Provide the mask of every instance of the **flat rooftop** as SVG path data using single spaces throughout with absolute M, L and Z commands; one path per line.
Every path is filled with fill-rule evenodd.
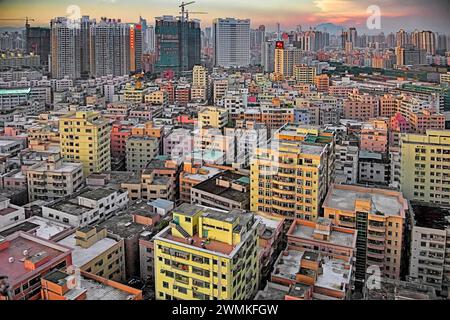
M 266 287 L 262 290 L 258 291 L 257 296 L 256 294 L 255 300 L 284 300 L 286 294 L 289 292 L 290 288 L 287 286 L 282 285 L 271 282 L 267 282 Z
M 414 213 L 415 226 L 428 228 L 442 230 L 449 228 L 450 224 L 450 207 L 443 207 L 435 205 L 419 203 L 415 202 L 410 202 Z
M 98 241 L 88 248 L 83 248 L 76 245 L 75 232 L 69 236 L 59 241 L 58 244 L 68 247 L 73 249 L 72 254 L 72 259 L 73 265 L 77 267 L 81 267 L 95 258 L 112 247 L 117 244 L 117 241 L 113 239 L 107 237 Z
M 6 207 L 8 208 L 0 209 L 0 216 L 4 216 L 14 212 L 18 211 L 18 209 L 11 207 Z
M 192 189 L 196 189 L 213 194 L 217 196 L 236 201 L 240 202 L 244 202 L 249 201 L 250 197 L 250 191 L 249 184 L 243 178 L 247 178 L 246 176 L 235 173 L 231 171 L 225 171 L 214 176 L 192 187 Z M 231 187 L 225 187 L 221 186 L 216 183 L 216 179 L 226 180 L 231 183 L 241 185 L 247 188 L 247 192 L 242 192 L 234 189 L 230 186 Z
M 28 250 L 28 256 L 32 256 L 41 252 L 45 252 L 52 260 L 61 256 L 70 250 L 51 242 L 46 242 L 45 240 L 39 239 L 27 234 L 17 233 L 5 239 L 10 240 L 10 244 L 8 248 L 0 251 L 0 274 L 8 276 L 10 284 L 13 285 L 32 271 L 26 269 L 24 265 L 25 256 L 23 254 L 24 250 Z M 10 258 L 14 258 L 12 263 L 8 262 Z
M 327 288 L 335 290 L 344 290 L 344 285 L 348 285 L 350 282 L 350 277 L 351 269 L 348 264 L 341 260 L 324 257 L 322 260 L 322 267 L 323 273 L 319 274 L 315 285 L 323 288 Z
M 351 187 L 340 185 L 333 185 L 326 197 L 323 206 L 324 207 L 348 211 L 355 211 L 355 203 L 358 199 L 370 201 L 371 203 L 371 214 L 396 215 L 403 215 L 404 203 L 400 202 L 401 193 L 383 189 L 356 187 Z
M 29 170 L 43 172 L 65 173 L 69 173 L 79 168 L 83 168 L 81 163 L 63 162 L 62 165 L 54 169 L 49 170 L 46 162 L 41 162 L 40 164 L 35 166 Z
M 322 242 L 328 242 L 331 244 L 348 247 L 353 247 L 355 243 L 356 233 L 348 233 L 335 230 L 331 227 L 330 237 L 329 235 L 328 241 L 320 240 Z M 288 235 L 305 239 L 317 241 L 314 237 L 314 233 L 317 230 L 313 227 L 294 222 L 295 226 L 292 230 L 292 233 Z
M 278 260 L 274 266 L 274 270 L 272 275 L 290 280 L 295 281 L 296 275 L 299 271 L 300 267 L 300 263 L 303 257 L 304 251 L 294 250 L 287 250 L 282 252 Z
M 297 273 L 301 272 L 300 263 L 302 259 L 314 261 L 318 259 L 321 261 L 322 272 L 317 275 L 317 279 L 314 286 L 336 290 L 344 290 L 344 285 L 349 284 L 351 269 L 349 265 L 342 260 L 330 258 L 326 256 L 321 258 L 317 252 L 288 249 L 280 254 L 280 256 L 274 267 L 273 276 L 284 278 L 293 281 L 295 281 Z
M 58 201 L 55 203 L 48 206 L 49 208 L 66 213 L 71 215 L 78 216 L 82 215 L 87 212 L 88 212 L 93 209 L 88 207 L 80 205 L 76 202 L 75 203 L 75 199 L 69 199 L 71 200 L 66 200 Z
M 194 241 L 191 245 L 188 240 L 184 238 L 177 237 L 172 235 L 170 227 L 169 226 L 166 233 L 161 233 L 160 236 L 165 239 L 177 242 L 178 244 L 182 244 L 188 247 L 210 251 L 226 255 L 230 255 L 234 248 L 234 246 L 221 242 L 214 240 L 210 240 L 206 242 L 207 238 L 202 238 L 197 235 L 191 237 Z M 204 248 L 202 245 L 203 241 L 205 243 Z
M 81 197 L 96 201 L 100 200 L 111 195 L 112 194 L 116 192 L 116 190 L 105 188 L 99 188 L 97 189 L 87 190 L 78 195 Z
M 29 233 L 31 232 L 38 237 L 48 240 L 52 239 L 55 236 L 67 230 L 71 229 L 71 227 L 67 225 L 48 219 L 42 217 L 34 216 L 26 220 L 18 223 L 1 231 L 0 230 L 0 235 L 5 237 L 18 231 L 21 231 Z
M 161 208 L 167 210 L 169 210 L 174 207 L 174 202 L 164 199 L 157 199 L 150 202 L 148 202 L 148 205 L 155 208 Z
M 153 207 L 148 203 L 141 200 L 137 200 L 128 205 L 128 207 L 124 210 L 126 213 L 133 214 L 137 214 L 141 216 L 148 217 L 153 217 L 157 215 L 157 214 L 153 212 Z
M 130 214 L 122 214 L 118 215 L 114 215 L 98 225 L 98 228 L 105 228 L 108 232 L 121 237 L 125 239 L 138 235 L 147 230 L 146 226 L 133 222 L 133 216 Z
M 98 281 L 91 279 L 87 278 L 86 276 L 80 275 L 79 282 L 79 288 L 75 288 L 68 291 L 65 295 L 69 300 L 73 297 L 77 296 L 84 291 L 86 292 L 86 300 L 126 300 L 134 296 L 133 294 Z M 53 270 L 43 277 L 46 280 L 60 285 L 67 282 L 69 274 L 58 270 Z
M 435 289 L 432 287 L 405 281 L 401 281 L 384 278 L 382 278 L 381 283 L 381 289 L 370 289 L 365 288 L 364 296 L 366 300 L 433 300 L 437 299 Z
M 184 173 L 184 178 L 199 181 L 204 181 L 214 176 L 223 171 L 223 170 L 217 168 L 202 166 L 202 167 L 198 169 L 198 173 L 190 174 L 192 173 Z

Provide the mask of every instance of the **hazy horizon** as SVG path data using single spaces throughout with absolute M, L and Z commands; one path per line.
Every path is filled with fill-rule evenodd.
M 354 26 L 363 33 L 374 34 L 382 32 L 388 33 L 397 31 L 401 28 L 411 31 L 415 29 L 432 31 L 450 34 L 450 5 L 448 0 L 430 0 L 426 1 L 416 0 L 313 0 L 267 0 L 263 2 L 255 0 L 248 0 L 244 3 L 238 0 L 198 0 L 193 4 L 187 7 L 191 12 L 200 11 L 209 13 L 205 15 L 197 15 L 191 14 L 191 18 L 201 19 L 202 28 L 210 26 L 213 19 L 219 17 L 249 18 L 254 29 L 263 23 L 268 31 L 275 31 L 277 22 L 281 24 L 281 30 L 294 30 L 298 24 L 304 29 L 324 23 L 332 23 L 339 26 L 348 27 Z M 80 8 L 79 15 L 87 15 L 98 20 L 102 16 L 119 19 L 125 22 L 138 22 L 140 16 L 146 19 L 149 24 L 154 24 L 154 17 L 162 15 L 179 15 L 179 5 L 182 1 L 174 0 L 166 0 L 162 3 L 156 0 L 56 0 L 0 0 L 0 19 L 22 18 L 28 16 L 36 20 L 30 23 L 34 26 L 47 26 L 52 18 L 59 16 L 67 16 L 69 6 L 75 5 Z M 366 26 L 367 19 L 371 14 L 366 12 L 369 5 L 377 5 L 381 10 L 381 29 L 373 30 L 368 30 Z M 24 25 L 24 21 L 0 21 L 0 28 L 18 28 Z

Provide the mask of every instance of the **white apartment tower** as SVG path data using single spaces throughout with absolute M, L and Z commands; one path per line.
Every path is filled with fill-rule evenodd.
M 242 67 L 250 65 L 250 19 L 218 18 L 213 20 L 214 57 L 215 61 L 215 66 L 230 67 Z
M 90 38 L 90 45 L 91 49 L 90 56 L 90 71 L 91 75 L 97 77 L 111 75 L 120 76 L 128 74 L 130 71 L 130 29 L 128 25 L 120 22 L 120 20 L 102 18 L 97 24 L 91 27 Z
M 79 21 L 71 20 L 64 17 L 58 17 L 51 20 L 50 26 L 51 32 L 51 72 L 52 78 L 61 79 L 67 76 L 71 78 L 80 78 L 81 74 L 81 45 L 80 36 L 81 30 Z

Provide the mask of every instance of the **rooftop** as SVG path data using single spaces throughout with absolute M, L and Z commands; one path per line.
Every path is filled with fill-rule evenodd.
M 88 248 L 83 248 L 76 245 L 75 232 L 69 236 L 59 241 L 58 244 L 60 244 L 73 249 L 72 254 L 72 259 L 73 265 L 77 267 L 81 267 L 112 247 L 117 244 L 116 240 L 106 237 L 96 242 Z
M 50 208 L 59 211 L 72 215 L 77 216 L 83 215 L 84 213 L 88 212 L 93 209 L 88 207 L 80 205 L 73 199 L 69 199 L 71 200 L 63 200 L 55 202 L 55 203 L 48 206 Z
M 143 232 L 147 230 L 146 226 L 133 222 L 133 216 L 129 214 L 122 214 L 116 215 L 111 217 L 98 225 L 99 228 L 106 228 L 109 233 L 120 236 L 120 237 L 125 239 L 139 235 Z
M 411 282 L 393 280 L 385 278 L 382 278 L 381 283 L 381 289 L 370 289 L 365 288 L 365 299 L 368 300 L 432 300 L 436 299 L 435 288 L 428 286 Z
M 331 227 L 330 235 L 327 241 L 321 239 L 321 241 L 336 245 L 348 247 L 354 247 L 355 243 L 356 235 L 354 232 L 350 233 L 339 231 L 335 228 Z M 316 232 L 316 228 L 304 224 L 298 223 L 294 221 L 294 226 L 292 230 L 292 233 L 288 234 L 293 236 L 310 240 L 316 240 L 314 237 L 314 233 Z
M 264 290 L 260 290 L 257 294 L 255 298 L 255 300 L 284 300 L 286 294 L 289 292 L 290 288 L 287 286 L 282 285 L 271 282 L 267 282 L 266 286 L 265 286 Z
M 51 258 L 51 261 L 61 257 L 71 250 L 55 243 L 43 240 L 22 232 L 18 232 L 8 237 L 7 236 L 6 241 L 10 240 L 9 247 L 0 251 L 0 274 L 8 276 L 10 284 L 13 285 L 25 278 L 27 274 L 32 273 L 32 271 L 26 269 L 24 265 L 25 258 L 24 253 L 26 250 L 28 258 L 29 257 L 39 253 L 45 252 L 45 254 Z M 49 264 L 44 264 L 44 267 Z
M 280 254 L 280 257 L 274 267 L 273 276 L 284 278 L 292 281 L 296 281 L 296 274 L 301 272 L 300 263 L 302 259 L 313 261 L 320 260 L 321 264 L 321 270 L 320 268 L 314 286 L 336 290 L 342 290 L 344 289 L 343 285 L 349 283 L 351 270 L 349 264 L 342 260 L 330 258 L 326 256 L 322 258 L 317 252 L 311 251 L 304 251 L 289 249 Z
M 85 291 L 86 293 L 86 300 L 127 300 L 131 297 L 135 297 L 132 293 L 122 290 L 108 284 L 86 277 L 86 275 L 80 275 L 79 280 L 79 286 L 66 292 L 65 297 L 69 300 L 73 297 L 77 296 L 81 293 Z M 70 276 L 66 273 L 59 270 L 53 270 L 47 274 L 42 278 L 53 283 L 61 285 L 67 282 Z
M 223 171 L 223 170 L 216 168 L 203 166 L 197 170 L 198 173 L 192 173 L 194 174 L 188 173 L 184 173 L 184 178 L 199 181 L 204 181 Z
M 219 241 L 213 240 L 209 240 L 202 238 L 197 235 L 192 236 L 193 243 L 191 244 L 187 239 L 176 237 L 172 235 L 170 227 L 169 226 L 165 235 L 164 233 L 160 234 L 163 238 L 169 240 L 177 242 L 179 244 L 184 244 L 189 247 L 194 247 L 198 249 L 202 249 L 208 251 L 210 251 L 226 255 L 230 255 L 235 247 L 233 246 Z
M 242 175 L 231 171 L 225 171 L 214 176 L 192 187 L 192 189 L 196 189 L 216 195 L 221 197 L 240 202 L 247 202 L 249 199 L 250 191 L 249 186 L 248 177 Z M 218 185 L 216 181 L 217 179 L 224 180 L 229 182 L 233 184 L 237 184 L 242 186 L 246 188 L 246 191 L 235 190 L 232 186 L 227 187 Z
M 389 190 L 372 188 L 338 185 L 333 185 L 324 201 L 323 207 L 337 209 L 347 211 L 355 211 L 355 202 L 358 200 L 365 200 L 371 202 L 371 209 L 370 213 L 374 214 L 393 215 L 404 215 L 404 206 L 408 203 L 404 199 L 401 193 Z
M 448 229 L 450 225 L 450 207 L 444 207 L 436 205 L 419 203 L 415 202 L 410 202 L 414 213 L 415 226 L 434 229 L 443 230 Z
M 21 94 L 29 94 L 31 90 L 30 88 L 26 88 L 22 89 L 0 89 L 0 95 L 4 95 Z
M 81 197 L 96 201 L 98 201 L 102 199 L 107 197 L 116 192 L 116 190 L 104 188 L 99 188 L 97 189 L 87 190 L 78 195 Z
M 33 231 L 33 234 L 41 238 L 48 240 L 52 239 L 55 236 L 67 230 L 72 228 L 69 226 L 52 220 L 37 216 L 33 216 L 33 217 L 9 227 L 0 232 L 0 236 L 7 236 L 14 233 L 18 231 L 28 232 Z
M 148 203 L 151 207 L 159 208 L 163 209 L 168 210 L 172 209 L 174 205 L 175 204 L 171 201 L 163 199 L 157 199 Z

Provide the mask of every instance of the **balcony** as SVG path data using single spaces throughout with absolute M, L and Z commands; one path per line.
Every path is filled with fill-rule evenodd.
M 367 255 L 368 259 L 372 258 L 379 259 L 384 259 L 385 255 L 380 253 L 370 252 L 372 251 L 367 251 Z
M 368 229 L 369 230 L 374 231 L 382 233 L 385 233 L 386 229 L 387 228 L 383 225 L 379 225 L 371 224 L 369 222 Z

